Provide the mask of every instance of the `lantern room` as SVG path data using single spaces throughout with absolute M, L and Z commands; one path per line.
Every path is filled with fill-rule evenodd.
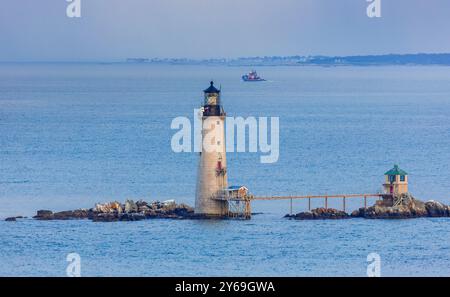
M 203 116 L 220 116 L 224 115 L 224 113 L 221 104 L 220 97 L 220 93 L 221 91 L 214 86 L 214 82 L 212 81 L 211 80 L 210 85 L 207 89 L 204 90 L 204 99 L 203 112 Z

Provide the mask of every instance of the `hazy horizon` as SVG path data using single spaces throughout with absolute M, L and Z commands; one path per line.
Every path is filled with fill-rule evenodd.
M 364 0 L 249 0 L 245 1 L 231 0 L 131 0 L 127 1 L 113 0 L 81 0 L 81 18 L 68 18 L 65 11 L 69 3 L 64 0 L 15 0 L 2 3 L 0 13 L 0 62 L 119 61 L 129 58 L 186 58 L 191 59 L 230 58 L 264 56 L 306 56 L 315 55 L 338 56 L 426 53 L 450 53 L 450 39 L 446 38 L 450 30 L 450 18 L 446 15 L 450 8 L 450 2 L 443 0 L 432 0 L 425 2 L 413 0 L 381 1 L 381 18 L 369 18 L 365 12 L 369 3 Z
M 450 55 L 450 51 L 448 52 L 437 52 L 433 53 L 429 52 L 425 53 L 421 52 L 411 53 L 391 53 L 369 54 L 340 55 L 324 55 L 318 54 L 304 55 L 300 54 L 294 55 L 271 55 L 249 56 L 223 57 L 200 57 L 196 58 L 184 57 L 168 57 L 134 56 L 123 57 L 114 59 L 92 59 L 70 60 L 40 60 L 4 61 L 0 60 L 0 63 L 103 63 L 114 63 L 127 62 L 127 59 L 150 59 L 169 60 L 184 59 L 192 61 L 196 61 L 219 60 L 223 59 L 227 60 L 242 59 L 261 58 L 268 57 L 280 57 L 284 58 L 295 57 L 309 57 L 319 56 L 330 57 L 339 57 L 362 56 L 376 56 L 399 55 L 419 55 L 421 54 L 432 55 L 436 54 L 437 55 L 441 54 Z

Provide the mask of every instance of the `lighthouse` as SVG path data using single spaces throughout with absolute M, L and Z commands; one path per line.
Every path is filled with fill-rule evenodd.
M 209 87 L 204 90 L 204 100 L 200 115 L 201 119 L 202 135 L 202 146 L 199 163 L 197 181 L 195 207 L 195 213 L 200 215 L 213 216 L 222 216 L 227 214 L 228 210 L 228 201 L 216 199 L 221 196 L 227 186 L 226 148 L 225 143 L 225 113 L 221 104 L 221 91 L 215 87 L 211 80 Z

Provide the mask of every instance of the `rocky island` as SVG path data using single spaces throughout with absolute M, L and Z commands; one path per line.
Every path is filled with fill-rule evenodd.
M 36 215 L 32 218 L 39 220 L 59 220 L 82 219 L 88 219 L 97 222 L 130 221 L 135 221 L 147 219 L 157 218 L 176 219 L 195 218 L 194 212 L 193 208 L 185 204 L 176 204 L 175 201 L 171 200 L 163 202 L 156 201 L 149 203 L 142 200 L 135 202 L 132 200 L 128 200 L 123 204 L 116 201 L 100 204 L 96 204 L 94 208 L 88 209 L 81 209 L 57 212 L 53 212 L 49 210 L 38 210 Z
M 300 220 L 329 219 L 365 218 L 366 219 L 402 219 L 426 217 L 450 217 L 450 206 L 445 205 L 437 201 L 431 200 L 424 202 L 415 198 L 409 193 L 404 193 L 398 196 L 392 195 L 385 195 L 382 200 L 376 201 L 375 205 L 365 208 L 360 208 L 349 214 L 341 210 L 330 208 L 317 208 L 307 212 L 302 212 L 292 215 L 286 215 L 285 218 Z
M 116 201 L 96 204 L 93 208 L 87 209 L 80 209 L 55 212 L 48 210 L 38 210 L 33 219 L 40 220 L 64 220 L 87 219 L 96 222 L 135 221 L 150 219 L 206 219 L 208 218 L 225 219 L 230 217 L 211 217 L 195 214 L 193 208 L 183 203 L 177 204 L 174 200 L 170 200 L 162 202 L 157 201 L 149 202 L 142 200 L 135 202 L 132 200 L 126 200 L 123 204 Z M 377 219 L 402 219 L 428 217 L 450 217 L 450 206 L 441 203 L 437 201 L 431 200 L 424 202 L 415 198 L 409 193 L 404 193 L 400 195 L 384 195 L 382 200 L 377 200 L 374 205 L 366 208 L 360 208 L 350 213 L 338 209 L 321 207 L 291 215 L 287 214 L 284 218 L 299 220 L 349 219 L 354 218 Z M 5 221 L 13 222 L 26 217 L 19 216 L 6 218 Z

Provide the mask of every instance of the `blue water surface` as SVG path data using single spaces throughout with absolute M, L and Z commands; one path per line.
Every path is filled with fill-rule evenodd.
M 78 63 L 38 63 L 0 64 L 0 218 L 16 215 L 33 215 L 37 209 L 62 210 L 93 206 L 96 202 L 131 199 L 161 200 L 172 199 L 193 205 L 198 155 L 193 153 L 174 153 L 171 149 L 171 121 L 178 116 L 193 118 L 193 109 L 201 104 L 203 90 L 212 78 L 222 88 L 224 108 L 229 116 L 278 116 L 280 120 L 280 156 L 277 163 L 260 164 L 260 153 L 228 153 L 229 184 L 245 184 L 256 195 L 375 193 L 380 191 L 384 173 L 396 163 L 409 173 L 410 191 L 421 200 L 435 199 L 450 204 L 450 67 L 261 67 L 256 70 L 269 81 L 262 83 L 243 83 L 239 77 L 250 70 L 243 67 Z M 356 219 L 339 221 L 290 221 L 281 218 L 290 209 L 287 201 L 261 202 L 253 203 L 253 211 L 264 213 L 253 217 L 251 221 L 189 221 L 155 220 L 137 222 L 97 223 L 86 221 L 41 222 L 28 219 L 12 223 L 0 221 L 0 275 L 65 275 L 66 255 L 72 251 L 81 255 L 83 275 L 346 275 L 365 276 L 367 267 L 367 254 L 377 252 L 382 260 L 382 275 L 450 275 L 450 219 L 422 219 L 394 221 Z M 362 206 L 362 200 L 347 201 L 349 210 Z M 305 210 L 305 202 L 294 202 L 294 211 Z M 330 202 L 331 207 L 342 207 L 342 200 Z M 323 201 L 317 199 L 312 206 L 323 206 Z

